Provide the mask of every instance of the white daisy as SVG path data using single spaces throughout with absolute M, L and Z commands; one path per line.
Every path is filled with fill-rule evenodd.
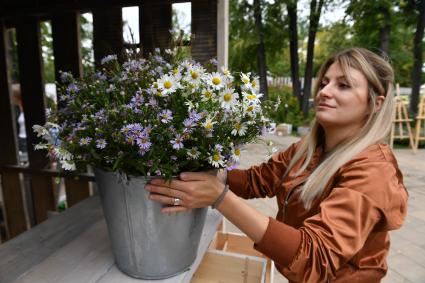
M 233 129 L 231 133 L 232 135 L 237 136 L 237 135 L 242 136 L 246 134 L 247 128 L 246 123 L 240 123 L 238 120 L 237 122 L 233 124 Z
M 203 68 L 199 66 L 194 66 L 190 68 L 189 67 L 185 80 L 193 84 L 198 85 L 200 82 L 202 75 L 204 72 Z
M 255 103 L 256 104 L 260 102 L 260 98 L 264 95 L 260 93 L 258 94 L 257 94 L 254 92 L 243 92 L 244 102 L 245 100 L 248 104 L 253 103 Z
M 231 159 L 235 162 L 239 163 L 240 159 L 241 150 L 241 146 L 236 146 L 232 148 L 231 153 Z
M 192 147 L 191 149 L 187 150 L 187 154 L 190 160 L 191 159 L 198 159 L 200 155 L 200 153 L 197 149 L 197 147 Z
M 222 72 L 225 77 L 231 80 L 233 80 L 233 76 L 232 76 L 230 71 L 226 68 L 223 66 L 221 69 Z
M 202 123 L 202 125 L 205 129 L 208 132 L 212 132 L 213 130 L 214 124 L 218 123 L 216 122 L 218 121 L 213 121 L 212 118 L 207 118 L 205 122 Z
M 214 93 L 212 89 L 208 88 L 201 90 L 202 97 L 201 100 L 203 101 L 207 101 L 213 98 L 214 97 Z
M 209 155 L 208 160 L 210 164 L 217 168 L 224 167 L 224 162 L 223 157 L 219 151 L 217 150 L 216 150 L 211 154 Z
M 248 86 L 250 83 L 250 73 L 247 74 L 241 73 L 241 80 L 245 86 Z
M 261 110 L 260 106 L 257 104 L 244 104 L 243 109 L 244 114 L 249 116 L 253 116 L 254 115 Z
M 205 79 L 209 85 L 215 89 L 219 89 L 225 86 L 225 79 L 223 75 L 217 72 L 212 72 L 214 73 L 208 74 L 205 78 Z
M 222 92 L 221 92 L 219 96 L 219 100 L 221 104 L 222 107 L 226 109 L 231 109 L 236 106 L 237 102 L 237 95 L 231 87 L 231 89 L 227 88 Z
M 158 88 L 160 91 L 161 92 L 161 96 L 164 95 L 170 94 L 176 91 L 177 88 L 179 87 L 178 83 L 174 77 L 169 75 L 165 75 L 157 81 Z

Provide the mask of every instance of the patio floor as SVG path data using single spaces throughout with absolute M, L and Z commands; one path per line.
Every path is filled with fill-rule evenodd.
M 401 229 L 391 232 L 391 245 L 390 254 L 388 258 L 389 270 L 382 283 L 416 283 L 425 282 L 425 149 L 419 149 L 416 155 L 409 149 L 396 149 L 395 152 L 400 167 L 404 175 L 404 182 L 409 192 L 408 214 L 404 225 Z M 265 160 L 267 155 L 267 150 L 265 145 L 260 143 L 249 144 L 242 153 L 242 159 L 239 168 L 246 168 L 253 164 L 257 164 Z M 251 205 L 266 214 L 271 216 L 275 216 L 277 211 L 276 199 L 257 199 L 248 201 Z M 263 137 L 266 140 L 271 140 L 278 149 L 284 149 L 299 139 L 297 137 L 287 136 L 281 137 L 269 134 Z M 230 223 L 226 221 L 225 230 L 232 232 L 240 232 L 237 228 Z M 276 272 L 274 283 L 281 283 L 288 282 L 283 276 Z

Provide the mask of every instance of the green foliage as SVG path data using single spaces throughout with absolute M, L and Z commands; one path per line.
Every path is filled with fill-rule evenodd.
M 304 118 L 301 110 L 300 110 L 297 98 L 292 95 L 292 88 L 290 87 L 286 86 L 280 89 L 278 88 L 269 88 L 269 100 L 264 102 L 263 103 L 263 110 L 265 113 L 265 115 L 278 124 L 281 123 L 285 123 L 292 124 L 295 128 L 299 126 L 308 125 L 311 121 L 313 117 L 313 113 L 311 110 L 308 118 Z

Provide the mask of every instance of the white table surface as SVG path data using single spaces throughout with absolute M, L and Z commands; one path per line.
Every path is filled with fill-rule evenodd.
M 189 270 L 172 278 L 161 280 L 141 280 L 132 278 L 119 271 L 114 263 L 106 226 L 99 198 L 95 196 L 80 203 L 60 214 L 53 217 L 0 246 L 0 283 L 17 282 L 40 283 L 74 283 L 97 282 L 101 283 L 114 282 L 124 283 L 129 282 L 149 282 L 162 283 L 189 282 L 200 263 L 222 219 L 221 214 L 209 208 L 196 260 Z

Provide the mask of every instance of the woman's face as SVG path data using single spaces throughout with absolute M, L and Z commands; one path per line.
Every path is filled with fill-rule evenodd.
M 326 130 L 333 129 L 348 131 L 352 130 L 353 133 L 361 128 L 365 122 L 369 111 L 368 102 L 368 83 L 364 75 L 356 69 L 349 68 L 347 73 L 350 75 L 350 82 L 344 75 L 338 63 L 333 63 L 326 72 L 323 78 L 318 92 L 315 99 L 316 117 L 317 122 Z

